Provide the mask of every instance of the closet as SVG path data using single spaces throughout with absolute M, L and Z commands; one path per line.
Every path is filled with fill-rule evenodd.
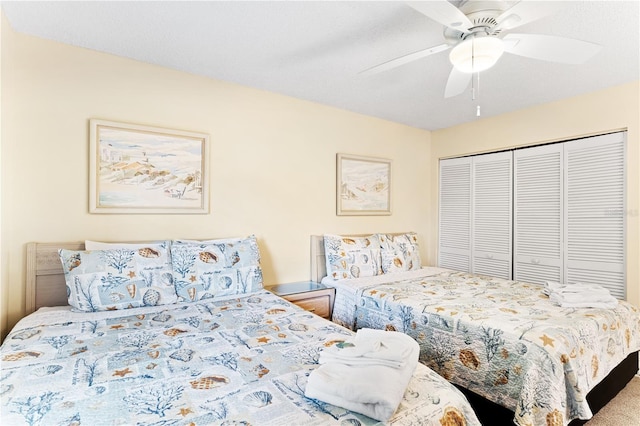
M 540 284 L 546 281 L 595 283 L 605 286 L 618 298 L 625 298 L 625 131 L 599 136 L 502 152 L 440 160 L 438 265 L 447 268 Z
M 501 277 L 507 279 L 511 278 L 512 260 L 512 188 L 512 152 L 501 152 L 488 154 L 444 160 L 440 162 L 440 193 L 439 204 L 440 208 L 439 239 L 439 266 L 447 268 Z

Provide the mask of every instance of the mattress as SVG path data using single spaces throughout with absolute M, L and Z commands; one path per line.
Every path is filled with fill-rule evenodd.
M 640 316 L 637 308 L 621 300 L 615 309 L 576 308 L 562 308 L 553 304 L 543 292 L 542 286 L 437 268 L 427 268 L 415 271 L 339 281 L 325 279 L 323 283 L 336 287 L 336 299 L 333 314 L 334 321 L 354 330 L 364 327 L 402 331 L 414 337 L 421 346 L 420 360 L 447 379 L 515 412 L 514 422 L 520 425 L 566 424 L 573 419 L 589 419 L 593 415 L 586 400 L 586 394 L 631 353 L 639 349 Z
M 20 321 L 7 337 L 0 348 L 0 423 L 15 425 L 99 424 L 178 425 L 208 424 L 263 425 L 301 424 L 310 425 L 371 425 L 379 422 L 359 414 L 303 396 L 308 376 L 317 366 L 319 354 L 327 344 L 328 336 L 353 334 L 349 330 L 314 315 L 266 291 L 251 294 L 187 303 L 113 311 L 81 313 L 65 309 L 42 309 Z M 459 421 L 469 425 L 480 425 L 465 397 L 453 386 L 427 367 L 418 365 L 401 403 L 390 423 L 400 425 L 423 424 L 461 424 L 444 422 Z

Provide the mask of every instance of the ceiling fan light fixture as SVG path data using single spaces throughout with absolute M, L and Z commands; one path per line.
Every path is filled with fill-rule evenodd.
M 468 38 L 453 48 L 450 53 L 449 58 L 454 67 L 458 70 L 465 73 L 474 73 L 483 71 L 492 67 L 498 60 L 504 52 L 504 48 L 502 40 L 496 37 L 486 36 L 482 37 L 474 36 Z

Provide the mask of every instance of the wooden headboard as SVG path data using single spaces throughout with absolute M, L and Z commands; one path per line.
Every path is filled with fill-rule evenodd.
M 84 250 L 84 242 L 40 243 L 33 242 L 27 244 L 26 260 L 26 301 L 25 306 L 27 315 L 44 306 L 64 306 L 68 304 L 65 280 L 61 262 L 58 255 L 58 250 L 63 248 L 73 250 Z
M 311 235 L 311 281 L 319 282 L 327 275 L 323 235 Z M 371 235 L 371 234 L 340 234 L 341 236 L 348 237 L 361 237 Z M 399 232 L 395 233 L 386 233 L 389 235 L 400 235 L 408 233 L 406 232 Z
M 35 242 L 27 244 L 26 263 L 26 301 L 25 305 L 26 315 L 44 306 L 63 306 L 68 304 L 64 275 L 57 251 L 62 248 L 72 250 L 85 250 L 84 242 L 78 242 L 40 243 Z M 320 282 L 326 275 L 326 266 L 323 235 L 311 235 L 311 281 Z M 372 234 L 344 234 L 345 237 L 360 237 Z M 389 233 L 389 235 L 397 235 L 406 233 L 400 232 L 398 233 Z

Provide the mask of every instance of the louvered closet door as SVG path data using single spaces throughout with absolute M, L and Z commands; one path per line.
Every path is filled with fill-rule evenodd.
M 439 235 L 438 266 L 461 271 L 470 272 L 471 264 L 471 160 L 468 156 L 463 158 L 440 160 L 439 199 Z
M 563 266 L 562 245 L 563 230 L 562 143 L 531 148 L 516 150 L 514 156 L 514 280 L 543 284 L 548 281 L 563 282 Z
M 511 280 L 512 261 L 512 151 L 474 156 L 472 162 L 473 166 L 472 171 L 472 272 Z
M 625 141 L 626 133 L 615 133 L 565 143 L 566 195 L 565 220 L 567 224 L 565 234 L 566 245 L 565 250 L 566 280 L 570 283 L 578 282 L 599 284 L 608 288 L 614 296 L 622 299 L 626 297 L 625 272 Z

